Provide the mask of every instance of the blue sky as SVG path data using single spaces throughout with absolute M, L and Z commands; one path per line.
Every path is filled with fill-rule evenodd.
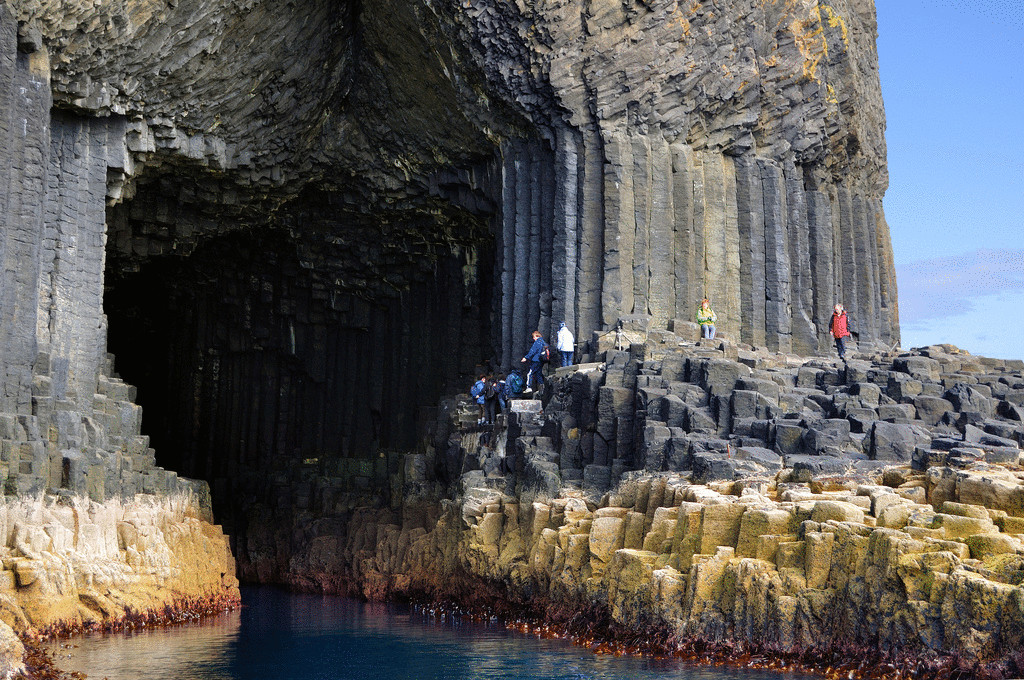
M 1024 358 L 1024 0 L 876 0 L 879 28 L 878 44 L 882 86 L 888 122 L 887 136 L 890 185 L 884 204 L 891 231 L 898 276 L 903 347 L 949 342 L 976 354 L 1004 358 Z

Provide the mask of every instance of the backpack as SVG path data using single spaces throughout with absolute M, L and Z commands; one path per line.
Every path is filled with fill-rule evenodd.
M 514 396 L 522 393 L 525 381 L 522 375 L 516 371 L 506 377 L 506 389 L 508 393 L 508 396 Z
M 470 391 L 471 396 L 475 398 L 481 396 L 483 393 L 485 385 L 484 381 L 478 380 L 472 387 Z
M 540 363 L 546 363 L 550 362 L 550 347 L 546 342 L 543 347 L 542 351 L 540 355 Z
M 498 386 L 496 382 L 488 382 L 484 392 L 485 398 L 489 400 L 494 399 L 498 394 Z

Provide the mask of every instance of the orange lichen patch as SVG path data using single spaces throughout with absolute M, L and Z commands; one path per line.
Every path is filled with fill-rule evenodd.
M 683 38 L 689 37 L 691 29 L 691 23 L 683 14 L 681 10 L 678 7 L 672 11 L 672 16 L 667 22 L 670 27 L 676 27 L 680 30 L 682 39 Z
M 831 83 L 827 83 L 826 86 L 827 93 L 826 94 L 826 102 L 830 104 L 837 105 L 838 103 L 838 98 L 835 89 Z
M 844 18 L 840 15 L 829 5 L 819 5 L 819 18 L 823 24 L 827 24 L 831 28 L 840 28 L 842 40 L 845 48 L 849 50 L 849 42 L 848 29 Z M 821 16 L 822 11 L 828 16 L 827 20 Z
M 804 59 L 803 68 L 803 74 L 806 79 L 817 81 L 817 68 L 822 58 L 828 56 L 828 45 L 823 26 L 818 14 L 817 8 L 814 8 L 806 19 L 795 19 L 789 24 L 789 28 L 794 37 L 795 43 Z
M 193 597 L 185 596 L 163 606 L 140 611 L 128 609 L 123 616 L 111 619 L 84 622 L 78 621 L 57 623 L 40 630 L 30 629 L 20 634 L 23 642 L 36 641 L 67 637 L 79 634 L 93 632 L 123 632 L 143 628 L 172 625 L 197 621 L 237 608 L 241 603 L 237 593 L 227 591 L 211 595 Z

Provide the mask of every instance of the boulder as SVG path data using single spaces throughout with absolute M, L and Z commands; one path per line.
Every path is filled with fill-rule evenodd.
M 926 447 L 930 444 L 931 438 L 929 434 L 918 427 L 907 424 L 898 424 L 881 421 L 876 421 L 870 430 L 868 451 L 871 459 L 876 460 L 900 462 L 911 462 L 915 449 L 920 446 Z
M 991 399 L 985 396 L 979 391 L 963 383 L 959 382 L 943 393 L 943 398 L 950 402 L 955 410 L 959 412 L 976 412 L 982 414 L 983 418 L 990 417 L 995 410 Z
M 777 471 L 783 468 L 783 458 L 773 451 L 765 448 L 746 446 L 736 449 L 736 459 L 755 462 L 770 471 Z
M 719 480 L 731 480 L 735 478 L 736 468 L 734 461 L 730 459 L 722 452 L 693 452 L 692 460 L 693 479 L 695 483 L 702 484 Z
M 921 395 L 914 398 L 913 402 L 919 419 L 932 426 L 939 424 L 942 420 L 944 415 L 954 411 L 952 403 L 947 400 L 938 397 Z
M 939 382 L 941 375 L 941 365 L 937 360 L 921 356 L 907 356 L 894 359 L 893 364 L 893 370 L 911 375 L 913 377 L 924 382 Z
M 830 446 L 842 450 L 850 441 L 851 424 L 847 419 L 828 419 L 811 424 L 803 436 L 804 445 L 809 452 L 820 453 Z

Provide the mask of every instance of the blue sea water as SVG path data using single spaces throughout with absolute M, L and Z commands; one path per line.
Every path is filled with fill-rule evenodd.
M 438 618 L 406 606 L 369 604 L 345 598 L 297 594 L 269 588 L 243 588 L 243 608 L 198 624 L 148 630 L 126 635 L 90 635 L 61 642 L 53 648 L 59 668 L 85 672 L 90 679 L 129 680 L 346 680 L 350 679 L 427 680 L 611 680 L 616 679 L 647 680 L 803 680 L 802 676 L 733 669 L 696 667 L 678 661 L 599 655 L 561 640 L 546 640 L 510 631 L 498 623 L 484 624 L 451 617 Z

